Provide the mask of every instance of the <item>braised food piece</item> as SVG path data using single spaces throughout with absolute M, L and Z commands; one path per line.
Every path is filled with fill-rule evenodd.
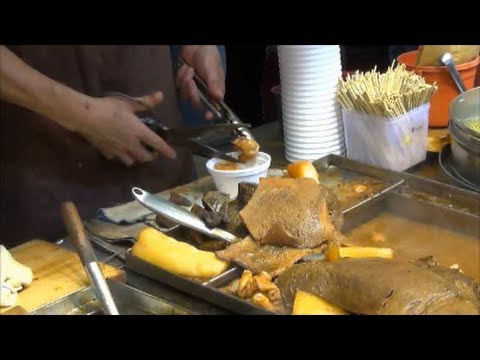
M 230 263 L 218 259 L 213 252 L 208 252 L 199 250 L 191 245 L 168 236 L 151 227 L 147 227 L 138 234 L 137 240 L 131 250 L 133 255 L 153 265 L 178 275 L 183 276 L 203 278 L 210 278 L 224 272 Z
M 258 143 L 254 140 L 249 139 L 245 137 L 239 137 L 232 141 L 232 143 L 236 149 L 241 152 L 238 159 L 242 162 L 245 163 L 255 158 L 259 151 L 260 147 Z
M 270 275 L 264 272 L 254 275 L 250 270 L 245 270 L 242 274 L 241 278 L 235 280 L 221 290 L 246 300 L 269 311 L 284 314 L 285 310 L 282 297 L 279 288 L 273 283 Z
M 169 194 L 171 195 L 170 196 L 169 201 L 177 205 L 187 207 L 193 206 L 189 199 L 177 193 L 173 192 Z
M 243 207 L 239 202 L 238 197 L 236 200 L 230 201 L 227 205 L 227 221 L 220 227 L 225 230 L 235 235 L 240 238 L 244 238 L 249 234 L 240 216 L 240 211 Z
M 288 175 L 292 178 L 310 178 L 314 179 L 318 184 L 319 182 L 318 177 L 318 173 L 316 169 L 310 161 L 306 160 L 302 160 L 288 165 L 287 168 Z
M 224 241 L 218 240 L 203 240 L 198 246 L 199 250 L 210 251 L 217 251 L 222 250 L 226 248 L 226 244 Z
M 336 306 L 331 304 L 324 300 L 312 294 L 302 291 L 297 291 L 295 297 L 292 311 L 292 315 L 348 315 L 348 312 L 346 312 L 342 309 Z
M 256 190 L 258 186 L 257 184 L 243 182 L 238 185 L 238 191 L 237 200 L 241 208 L 245 207 L 246 205 L 250 200 Z
M 304 291 L 320 297 L 330 303 L 352 313 L 365 314 L 480 314 L 480 292 L 479 285 L 469 278 L 462 274 L 457 270 L 441 267 L 399 262 L 378 258 L 346 258 L 331 262 L 308 262 L 294 265 L 276 279 L 276 284 L 280 289 L 287 307 L 291 308 L 297 291 Z
M 253 295 L 257 289 L 256 288 L 256 284 L 253 280 L 253 274 L 250 270 L 245 270 L 242 275 L 239 281 L 237 290 L 237 294 L 240 298 L 247 299 L 253 296 Z
M 209 191 L 203 196 L 202 201 L 204 208 L 210 211 L 219 213 L 223 223 L 228 221 L 228 203 L 230 202 L 230 198 L 229 194 L 217 191 Z
M 191 212 L 196 215 L 205 222 L 206 225 L 211 228 L 218 227 L 222 222 L 222 217 L 220 213 L 205 210 L 204 208 L 197 204 L 196 204 L 192 207 Z
M 316 183 L 313 179 L 307 178 L 292 179 L 288 178 L 263 178 L 247 205 L 240 211 L 240 215 L 249 232 L 255 240 L 261 244 L 283 245 L 300 248 L 312 248 L 317 247 L 329 241 L 337 242 L 341 236 L 339 232 L 342 221 L 342 214 L 338 210 L 336 198 L 331 194 L 329 189 Z
M 163 216 L 159 214 L 157 214 L 155 218 L 155 222 L 161 227 L 167 229 L 169 229 L 177 225 L 177 223 L 168 219 Z
M 306 249 L 299 249 L 266 245 L 261 246 L 249 237 L 228 246 L 225 250 L 217 251 L 216 254 L 221 259 L 235 262 L 242 267 L 251 271 L 256 274 L 263 272 L 267 273 L 273 278 L 279 275 L 299 260 L 311 252 Z
M 276 312 L 275 307 L 272 302 L 268 299 L 269 298 L 260 292 L 257 292 L 250 298 L 250 302 L 269 311 L 274 312 Z
M 203 249 L 199 246 L 202 244 L 206 241 L 208 241 L 206 236 L 203 234 L 199 232 L 192 229 L 186 228 L 183 229 L 184 236 L 183 238 L 187 241 L 194 244 L 199 248 L 202 250 L 206 250 L 208 249 Z

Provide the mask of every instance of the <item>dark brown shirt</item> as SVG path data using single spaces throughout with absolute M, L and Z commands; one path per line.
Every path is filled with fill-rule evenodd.
M 190 181 L 193 175 L 191 154 L 182 149 L 177 149 L 177 160 L 169 160 L 161 158 L 153 162 L 128 168 L 119 163 L 107 160 L 89 143 L 80 136 L 61 127 L 52 121 L 23 108 L 1 101 L 0 106 L 1 181 L 0 186 L 0 242 L 8 247 L 36 237 L 54 241 L 65 233 L 59 211 L 60 202 L 69 200 L 74 201 L 82 217 L 87 218 L 93 217 L 98 208 L 111 206 L 133 200 L 130 192 L 131 186 L 140 186 L 154 193 Z M 124 46 L 17 46 L 9 48 L 27 63 L 44 74 L 77 90 L 92 96 L 100 96 L 106 91 L 119 91 L 135 96 L 142 96 L 160 90 L 164 93 L 164 100 L 157 110 L 163 124 L 174 127 L 182 124 L 178 109 L 169 46 Z

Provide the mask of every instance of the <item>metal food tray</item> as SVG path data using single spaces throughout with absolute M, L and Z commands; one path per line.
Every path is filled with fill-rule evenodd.
M 330 155 L 313 162 L 319 173 L 320 182 L 334 191 L 339 197 L 345 219 L 342 232 L 346 232 L 379 214 L 384 209 L 421 222 L 437 225 L 444 228 L 480 238 L 480 194 L 409 174 L 391 171 L 370 166 L 337 155 Z M 219 289 L 240 276 L 243 270 L 237 266 L 233 266 L 214 278 L 204 281 L 178 276 L 146 262 L 132 255 L 130 251 L 125 252 L 126 268 L 152 279 L 240 314 L 260 314 L 264 315 L 273 313 L 235 296 L 223 292 Z M 169 191 L 180 193 L 197 202 L 201 200 L 201 194 L 214 188 L 212 180 L 207 178 Z M 364 184 L 371 183 L 373 190 L 367 196 L 343 197 L 338 191 L 345 182 Z M 180 228 L 176 227 L 165 232 L 171 236 L 182 241 Z M 274 169 L 270 176 L 280 176 L 283 172 Z M 449 222 L 441 221 L 447 217 Z

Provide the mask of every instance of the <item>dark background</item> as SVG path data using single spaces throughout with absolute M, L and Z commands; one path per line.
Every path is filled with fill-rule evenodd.
M 247 46 L 235 45 L 226 45 L 227 63 L 226 92 L 225 101 L 244 122 L 248 122 L 255 126 L 274 120 L 274 97 L 270 91 L 272 87 L 279 84 L 278 61 L 275 52 L 267 57 L 266 45 L 251 45 Z M 370 46 L 366 45 L 341 45 L 343 71 L 362 70 L 371 70 L 376 64 L 379 70 L 384 70 L 390 65 L 389 46 L 385 45 Z

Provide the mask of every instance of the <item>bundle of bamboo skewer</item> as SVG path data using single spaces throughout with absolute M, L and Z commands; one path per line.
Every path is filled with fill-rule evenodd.
M 352 75 L 348 75 L 346 80 L 340 80 L 337 93 L 340 104 L 347 109 L 376 116 L 381 116 L 391 118 L 400 116 L 429 102 L 431 98 L 437 89 L 436 83 L 432 85 L 426 83 L 424 78 L 414 73 L 406 70 L 405 64 L 395 64 L 395 61 L 385 73 L 380 74 L 375 67 L 373 70 L 365 73 L 357 71 Z

